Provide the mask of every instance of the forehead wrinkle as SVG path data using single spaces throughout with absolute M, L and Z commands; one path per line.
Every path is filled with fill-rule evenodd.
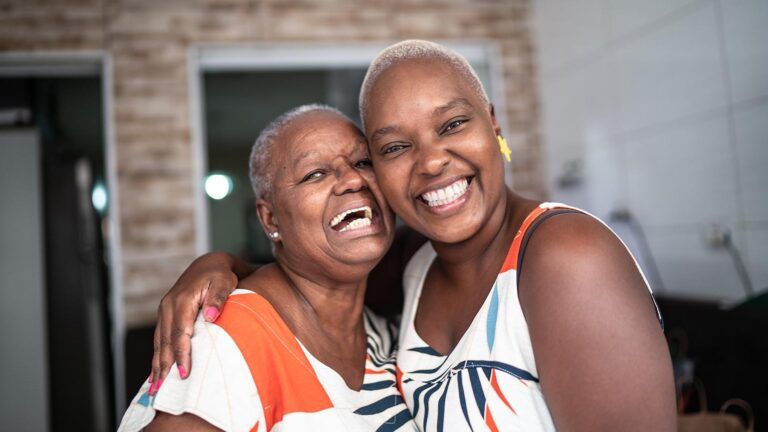
M 438 107 L 433 110 L 432 117 L 436 117 L 455 108 L 459 107 L 463 107 L 468 109 L 472 109 L 474 108 L 468 99 L 461 97 L 454 99 L 446 104 Z
M 320 157 L 327 150 L 326 146 L 321 146 L 317 142 L 311 148 L 302 152 L 295 158 L 293 160 L 292 164 L 295 169 L 301 165 L 305 160 L 314 157 Z M 359 150 L 360 151 L 367 152 L 367 142 L 364 136 L 358 131 L 356 131 L 354 141 L 354 146 L 348 154 L 352 155 Z M 305 140 L 310 133 L 318 132 L 318 128 L 312 128 L 311 130 L 303 132 L 302 134 L 291 141 L 294 143 L 299 143 Z M 316 138 L 322 139 L 323 136 L 330 135 L 334 135 L 334 133 L 329 131 L 321 131 Z M 346 153 L 343 157 L 347 157 Z
M 302 153 L 296 158 L 294 159 L 293 164 L 292 164 L 294 168 L 298 167 L 303 161 L 316 155 L 320 153 L 318 150 L 309 150 Z

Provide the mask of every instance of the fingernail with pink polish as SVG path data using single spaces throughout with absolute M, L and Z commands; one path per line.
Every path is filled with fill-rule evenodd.
M 219 312 L 217 308 L 213 306 L 210 306 L 205 309 L 204 314 L 206 319 L 211 322 L 215 321 L 219 314 Z
M 164 380 L 163 379 L 159 379 L 157 382 L 156 388 L 155 389 L 155 393 L 157 393 L 162 385 Z
M 181 378 L 185 378 L 187 376 L 187 372 L 184 366 L 180 365 L 177 366 L 179 374 Z
M 150 395 L 154 395 L 156 391 L 156 384 L 154 383 L 153 382 L 150 386 L 148 393 Z

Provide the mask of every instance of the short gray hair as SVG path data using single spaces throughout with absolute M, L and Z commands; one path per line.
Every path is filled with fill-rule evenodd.
M 367 110 L 367 101 L 368 95 L 374 84 L 383 72 L 401 61 L 413 59 L 438 59 L 446 62 L 464 77 L 470 84 L 477 95 L 486 103 L 490 102 L 482 83 L 474 70 L 467 60 L 462 55 L 447 47 L 430 41 L 413 39 L 402 41 L 385 48 L 371 63 L 362 84 L 359 96 L 359 108 L 363 129 Z
M 323 104 L 307 104 L 292 109 L 280 115 L 266 126 L 260 133 L 252 147 L 249 162 L 249 175 L 252 188 L 256 198 L 263 198 L 266 192 L 271 190 L 273 178 L 270 168 L 274 145 L 284 128 L 297 119 L 311 113 L 318 112 L 325 112 L 337 115 L 353 123 L 347 116 L 337 109 Z

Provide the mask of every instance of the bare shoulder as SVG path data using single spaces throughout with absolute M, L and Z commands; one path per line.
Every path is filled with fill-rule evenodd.
M 675 401 L 670 358 L 653 302 L 641 273 L 627 249 L 611 230 L 590 215 L 569 212 L 543 220 L 531 236 L 521 265 L 519 297 L 528 325 L 541 385 L 558 429 L 582 430 L 675 430 Z M 602 412 L 599 417 L 585 413 Z
M 175 431 L 183 430 L 193 432 L 206 432 L 221 431 L 221 429 L 217 428 L 199 417 L 192 414 L 185 413 L 180 415 L 174 415 L 158 411 L 156 416 L 152 422 L 145 428 L 145 431 L 152 432 Z
M 646 284 L 634 259 L 622 242 L 611 230 L 600 221 L 589 215 L 581 213 L 566 213 L 551 217 L 541 222 L 531 236 L 524 254 L 521 275 L 528 283 L 528 275 L 534 272 L 536 280 L 542 279 L 555 281 L 565 279 L 575 282 L 583 281 L 600 282 L 612 277 L 622 279 L 620 284 L 590 283 L 586 290 L 599 290 L 609 287 L 613 290 L 626 291 L 639 291 L 644 299 L 650 299 Z M 527 288 L 522 289 L 527 294 Z
M 542 309 L 552 312 L 582 314 L 578 317 L 599 326 L 610 323 L 616 328 L 624 324 L 631 325 L 634 331 L 641 322 L 644 329 L 660 336 L 662 332 L 657 317 L 656 309 L 644 278 L 633 257 L 618 237 L 605 225 L 591 216 L 581 213 L 567 213 L 551 217 L 541 222 L 531 236 L 524 254 L 521 269 L 519 296 L 526 318 L 532 319 L 537 311 Z M 550 324 L 556 326 L 560 323 L 556 321 Z
M 248 276 L 239 282 L 238 288 L 248 290 L 266 296 L 274 294 L 275 287 L 278 285 L 282 285 L 282 280 L 278 266 L 274 262 L 260 267 Z

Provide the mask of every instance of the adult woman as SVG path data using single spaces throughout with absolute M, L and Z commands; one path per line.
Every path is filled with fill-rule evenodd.
M 507 151 L 493 109 L 476 75 L 462 57 L 436 44 L 422 41 L 407 41 L 385 49 L 371 64 L 360 94 L 361 114 L 377 178 L 388 203 L 409 227 L 431 240 L 414 255 L 404 273 L 405 304 L 401 326 L 398 359 L 399 384 L 414 418 L 423 429 L 468 428 L 544 430 L 675 430 L 675 412 L 671 365 L 657 315 L 645 281 L 628 251 L 606 226 L 580 211 L 526 200 L 504 186 L 502 154 Z M 206 297 L 198 285 L 231 273 L 220 266 L 215 271 L 190 272 L 191 283 L 184 279 L 169 296 L 185 305 L 174 312 L 165 307 L 162 320 L 169 327 L 185 328 L 184 310 L 195 304 L 216 305 L 215 292 L 228 291 L 226 284 L 214 284 Z M 159 352 L 157 358 L 168 358 L 171 352 Z
M 182 365 L 165 381 L 146 382 L 122 420 L 121 430 L 138 430 L 149 424 L 148 430 L 259 430 L 338 430 L 351 429 L 411 430 L 415 428 L 395 386 L 393 350 L 394 329 L 381 319 L 362 309 L 367 276 L 391 244 L 394 226 L 393 217 L 376 184 L 362 133 L 341 113 L 329 107 L 310 105 L 291 110 L 266 127 L 254 145 L 251 158 L 251 171 L 259 220 L 274 244 L 276 263 L 263 267 L 240 282 L 240 288 L 227 301 L 215 326 L 198 319 L 191 352 L 198 369 L 186 380 L 186 371 Z

